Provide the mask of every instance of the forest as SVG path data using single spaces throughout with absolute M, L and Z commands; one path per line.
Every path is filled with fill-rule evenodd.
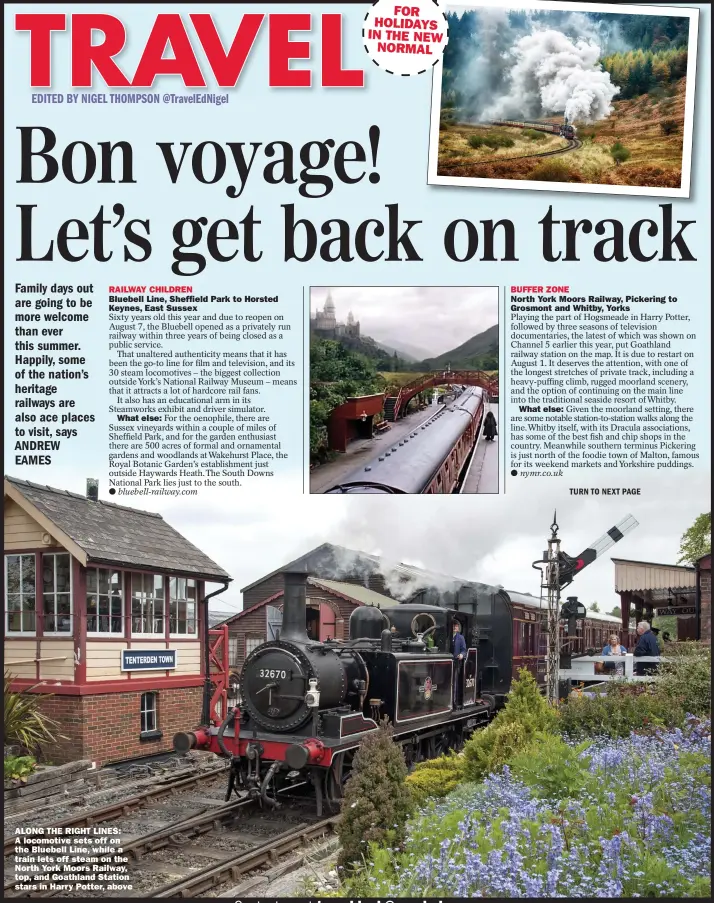
M 348 397 L 375 394 L 384 391 L 385 382 L 376 369 L 375 362 L 362 355 L 346 348 L 338 341 L 322 339 L 312 339 L 310 351 L 310 451 L 312 456 L 327 447 L 327 425 L 331 410 L 343 403 Z
M 604 41 L 602 64 L 620 90 L 615 100 L 626 100 L 666 86 L 686 76 L 689 33 L 689 21 L 687 17 L 589 13 L 588 17 L 594 24 L 601 23 L 604 30 L 612 35 L 610 46 Z M 444 53 L 443 66 L 442 92 L 446 106 L 461 106 L 462 99 L 456 86 L 462 71 L 473 54 L 474 39 L 478 40 L 479 20 L 477 11 L 468 11 L 460 15 L 453 12 L 447 13 L 449 28 L 449 40 Z M 530 19 L 556 29 L 561 25 L 566 30 L 568 12 L 541 11 L 533 14 Z M 518 11 L 508 11 L 508 21 L 513 29 L 525 29 L 527 25 L 525 13 Z

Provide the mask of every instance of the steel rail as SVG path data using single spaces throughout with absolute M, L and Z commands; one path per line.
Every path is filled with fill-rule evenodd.
M 447 164 L 448 167 L 464 167 L 469 166 L 494 165 L 519 160 L 544 158 L 550 156 L 564 154 L 578 149 L 582 147 L 582 143 L 578 138 L 568 139 L 568 146 L 537 154 L 526 155 L 507 157 L 501 157 L 494 159 L 474 161 L 467 161 L 455 162 Z
M 237 881 L 241 876 L 264 865 L 273 863 L 280 857 L 334 830 L 339 820 L 339 817 L 332 817 L 313 824 L 306 824 L 272 838 L 254 849 L 236 856 L 231 856 L 220 862 L 170 884 L 149 895 L 154 898 L 162 898 L 194 896 L 214 887 L 227 879 Z
M 159 786 L 148 789 L 137 795 L 119 800 L 113 803 L 100 807 L 41 826 L 52 829 L 70 827 L 86 827 L 124 815 L 128 815 L 133 811 L 144 806 L 152 800 L 173 795 L 180 790 L 219 776 L 228 770 L 224 764 L 221 767 L 195 775 L 165 782 Z M 19 835 L 4 841 L 4 853 L 6 857 L 13 854 L 16 841 L 24 835 Z

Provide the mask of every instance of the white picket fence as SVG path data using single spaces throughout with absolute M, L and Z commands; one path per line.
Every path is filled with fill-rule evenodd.
M 634 667 L 636 663 L 660 663 L 669 659 L 659 656 L 641 656 L 637 657 L 629 653 L 623 656 L 605 656 L 601 655 L 585 656 L 580 656 L 571 660 L 571 668 L 559 670 L 559 678 L 580 682 L 597 683 L 615 680 L 641 681 L 649 681 L 653 680 L 653 675 L 639 676 L 634 674 Z M 608 669 L 603 673 L 595 673 L 595 663 L 620 664 L 624 663 L 625 669 L 624 675 Z

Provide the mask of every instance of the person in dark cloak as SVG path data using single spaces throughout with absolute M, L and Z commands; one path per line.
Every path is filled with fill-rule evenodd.
M 497 434 L 497 423 L 494 415 L 490 410 L 486 416 L 484 423 L 484 431 L 485 439 L 491 441 L 494 439 Z

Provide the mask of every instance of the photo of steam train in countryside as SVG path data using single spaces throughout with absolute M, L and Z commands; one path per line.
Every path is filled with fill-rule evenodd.
M 688 169 L 690 130 L 684 120 L 692 114 L 693 77 L 687 92 L 688 74 L 693 74 L 697 23 L 686 15 L 651 15 L 544 9 L 475 8 L 450 5 L 447 9 L 449 40 L 444 54 L 440 88 L 441 99 L 437 141 L 432 123 L 432 157 L 436 156 L 436 177 L 679 189 L 683 187 L 683 168 Z

